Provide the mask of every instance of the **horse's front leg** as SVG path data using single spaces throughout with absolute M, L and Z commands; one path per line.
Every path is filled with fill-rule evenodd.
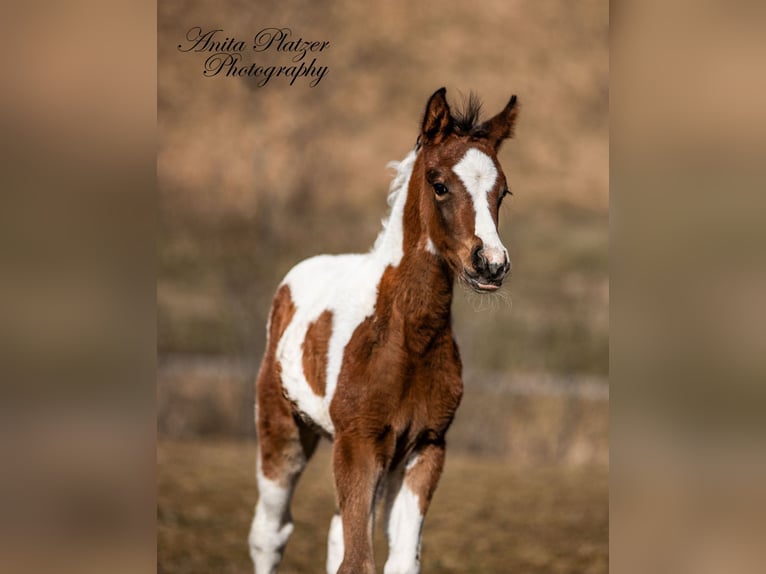
M 410 456 L 405 466 L 391 473 L 388 481 L 385 512 L 386 532 L 389 544 L 389 555 L 384 570 L 384 574 L 418 574 L 420 570 L 420 544 L 424 517 L 443 469 L 445 451 L 443 442 L 426 444 Z
M 344 555 L 337 574 L 375 574 L 373 550 L 374 507 L 378 489 L 394 444 L 388 444 L 386 433 L 373 439 L 356 436 L 357 433 L 336 434 L 333 450 L 333 461 L 336 489 L 342 525 Z

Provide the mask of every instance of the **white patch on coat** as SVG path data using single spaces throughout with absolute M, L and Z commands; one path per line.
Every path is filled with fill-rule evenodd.
M 388 518 L 386 529 L 389 545 L 389 555 L 384 567 L 384 574 L 416 574 L 420 572 L 420 543 L 424 516 L 420 513 L 420 503 L 419 496 L 409 488 L 406 482 L 402 482 L 388 512 Z M 408 462 L 407 469 L 412 468 L 416 462 L 416 458 Z
M 490 212 L 488 200 L 488 195 L 494 187 L 497 180 L 498 171 L 492 159 L 486 154 L 475 148 L 470 148 L 459 162 L 452 168 L 455 174 L 459 177 L 472 199 L 476 215 L 475 226 L 475 235 L 480 238 L 484 245 L 483 249 L 484 255 L 490 263 L 503 264 L 507 259 L 507 252 L 499 238 L 495 224 Z
M 276 572 L 285 547 L 294 527 L 289 513 L 290 489 L 282 486 L 264 476 L 259 465 L 257 472 L 257 477 L 259 496 L 249 536 L 250 554 L 258 574 L 272 574 Z
M 327 557 L 326 570 L 328 574 L 336 574 L 343 560 L 344 554 L 344 546 L 342 526 L 342 520 L 340 514 L 335 514 L 331 521 L 328 538 Z
M 344 351 L 355 330 L 365 319 L 373 314 L 378 293 L 378 285 L 387 266 L 398 266 L 403 256 L 403 218 L 408 186 L 416 155 L 413 150 L 402 162 L 388 164 L 397 170 L 391 185 L 389 199 L 391 212 L 371 251 L 365 254 L 323 255 L 308 259 L 295 266 L 282 282 L 289 286 L 295 309 L 294 316 L 277 345 L 276 357 L 281 367 L 282 385 L 287 395 L 308 418 L 332 435 L 334 428 L 329 412 L 343 361 Z M 333 312 L 332 332 L 329 340 L 325 393 L 322 397 L 315 394 L 306 380 L 302 364 L 303 344 L 308 327 L 325 309 Z
M 430 237 L 428 237 L 426 241 L 425 248 L 426 250 L 434 255 L 439 256 L 439 252 Z

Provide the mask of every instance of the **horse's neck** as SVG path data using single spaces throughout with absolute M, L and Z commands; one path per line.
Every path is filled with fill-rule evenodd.
M 375 244 L 374 254 L 391 267 L 390 280 L 380 287 L 386 291 L 379 294 L 399 311 L 391 315 L 392 320 L 399 320 L 420 331 L 426 332 L 449 325 L 453 285 L 453 276 L 445 262 L 428 247 L 430 240 L 420 214 L 420 199 L 422 180 L 421 167 L 416 163 L 414 153 L 398 164 L 397 175 L 392 186 L 392 192 L 396 193 L 389 218 L 384 224 L 384 229 Z M 393 189 L 398 182 L 399 188 Z
M 397 306 L 401 309 L 403 321 L 420 330 L 428 331 L 447 327 L 450 323 L 451 307 L 454 283 L 452 273 L 443 261 L 422 248 L 415 247 L 406 251 L 396 275 L 395 298 Z

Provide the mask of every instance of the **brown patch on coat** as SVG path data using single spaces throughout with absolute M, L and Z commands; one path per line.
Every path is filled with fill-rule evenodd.
M 282 285 L 277 291 L 273 299 L 269 323 L 268 342 L 268 350 L 275 350 L 276 346 L 290 322 L 291 322 L 296 310 L 295 306 L 292 300 L 290 289 L 288 285 Z
M 267 346 L 256 382 L 255 390 L 258 413 L 256 424 L 259 443 L 259 454 L 262 473 L 268 478 L 286 486 L 293 481 L 313 452 L 318 439 L 301 422 L 295 414 L 292 403 L 284 396 L 281 377 L 281 367 L 276 358 L 276 348 L 285 330 L 292 320 L 295 313 L 295 308 L 288 285 L 282 285 L 273 299 L 269 328 Z
M 303 356 L 302 360 L 304 374 L 309 385 L 314 393 L 319 396 L 324 396 L 326 387 L 326 381 L 329 341 L 332 333 L 333 311 L 325 310 L 317 319 L 308 326 L 303 345 Z

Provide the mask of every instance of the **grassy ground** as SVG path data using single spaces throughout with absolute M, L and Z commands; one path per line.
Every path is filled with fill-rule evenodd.
M 606 468 L 528 467 L 522 470 L 494 459 L 455 454 L 448 456 L 447 466 L 426 521 L 422 559 L 423 573 L 461 572 L 480 573 L 600 573 L 608 571 L 608 474 Z M 252 573 L 246 540 L 254 504 L 257 498 L 254 477 L 255 444 L 251 442 L 161 442 L 158 446 L 158 573 Z M 329 447 L 323 444 L 301 480 L 293 506 L 296 529 L 288 545 L 281 573 L 323 573 L 327 529 L 335 504 L 329 464 Z M 377 571 L 382 571 L 386 548 L 380 528 L 376 534 Z

